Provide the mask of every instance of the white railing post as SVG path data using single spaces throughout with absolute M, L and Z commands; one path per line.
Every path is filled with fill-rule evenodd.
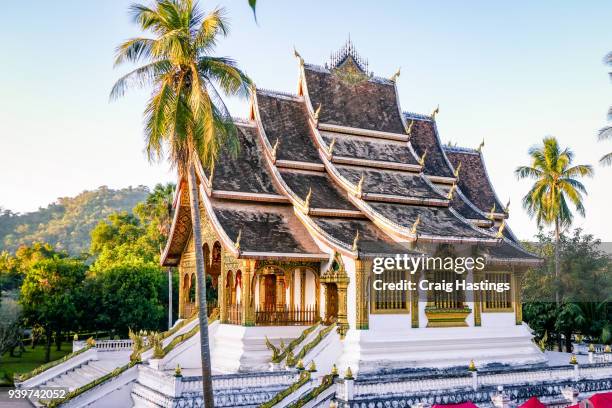
M 578 403 L 578 399 L 579 391 L 571 387 L 568 387 L 564 389 L 563 388 L 562 393 L 563 397 L 567 400 L 568 403 L 572 405 L 576 405 Z
M 497 393 L 491 397 L 492 403 L 495 408 L 510 408 L 510 397 L 503 392 L 503 386 L 499 385 L 501 386 L 498 386 L 498 393 Z
M 580 380 L 580 371 L 579 364 L 574 364 L 574 381 L 577 382 Z
M 472 380 L 472 387 L 474 391 L 477 391 L 478 389 L 478 376 L 477 371 L 473 371 L 471 372 Z
M 345 379 L 344 382 L 344 392 L 345 400 L 350 402 L 353 398 L 354 394 L 354 379 L 350 378 L 352 379 Z

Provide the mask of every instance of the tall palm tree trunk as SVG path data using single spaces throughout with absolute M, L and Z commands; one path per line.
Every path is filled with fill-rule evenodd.
M 205 265 L 203 257 L 203 249 L 201 233 L 201 225 L 198 188 L 195 176 L 194 165 L 192 161 L 189 165 L 188 176 L 188 183 L 190 191 L 190 203 L 195 252 L 197 282 L 199 314 L 199 322 L 201 342 L 200 343 L 202 366 L 203 394 L 204 408 L 213 408 L 214 404 L 209 341 L 207 308 L 205 274 Z
M 555 301 L 558 310 L 560 307 L 559 281 L 560 273 L 559 247 L 560 237 L 560 230 L 559 219 L 558 216 L 555 220 L 555 246 L 554 250 L 555 274 Z M 563 351 L 562 346 L 563 344 L 560 331 L 557 335 L 558 348 L 560 352 Z

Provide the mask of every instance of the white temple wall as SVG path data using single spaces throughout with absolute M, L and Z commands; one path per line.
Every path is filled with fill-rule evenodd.
M 411 315 L 407 313 L 405 314 L 369 314 L 369 330 L 396 330 L 399 328 L 409 330 L 411 329 Z
M 305 303 L 304 307 L 314 307 L 316 303 L 316 281 L 314 273 L 311 270 L 307 269 L 305 271 Z
M 481 314 L 481 321 L 483 327 L 506 327 L 515 325 L 515 316 L 514 312 L 497 312 L 487 313 L 485 312 Z

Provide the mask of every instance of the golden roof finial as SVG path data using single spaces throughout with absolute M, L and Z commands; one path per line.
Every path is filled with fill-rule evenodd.
M 182 372 L 181 368 L 179 364 L 178 363 L 175 369 L 175 373 L 174 376 L 177 377 L 182 377 Z
M 390 77 L 390 79 L 392 82 L 396 82 L 397 78 L 401 75 L 400 74 L 401 67 L 398 67 L 397 71 Z
M 435 120 L 436 116 L 439 112 L 439 104 L 433 111 L 431 115 L 430 116 L 431 120 Z
M 462 164 L 460 161 L 457 167 L 454 172 L 454 174 L 455 178 L 459 178 L 459 175 Z
M 406 132 L 410 139 L 412 131 L 414 123 L 414 119 L 411 119 L 407 127 L 406 128 Z
M 293 47 L 294 51 L 294 56 L 299 59 L 300 65 L 304 65 L 304 60 L 297 50 L 296 50 L 295 46 Z
M 299 370 L 304 370 L 304 363 L 302 359 L 299 359 L 297 363 L 296 368 Z
M 350 380 L 354 379 L 354 377 L 351 369 L 350 366 L 346 369 L 344 378 Z
M 420 223 L 420 215 L 418 215 L 416 219 L 411 228 L 411 234 L 416 235 L 418 230 L 417 230 Z
M 425 164 L 425 161 L 428 151 L 427 147 L 419 160 L 419 164 L 422 166 L 426 165 Z
M 453 183 L 447 195 L 447 199 L 450 200 L 452 200 L 454 196 L 454 193 L 457 187 L 457 184 L 455 183 Z
M 307 195 L 305 199 L 304 205 L 307 211 L 310 207 L 310 203 L 312 195 L 312 188 L 310 187 Z
M 328 150 L 329 155 L 332 155 L 333 153 L 333 149 L 335 145 L 336 141 L 336 137 L 333 137 L 333 138 L 329 145 Z
M 610 345 L 606 345 L 604 349 L 604 353 L 611 353 L 612 351 L 612 349 Z
M 499 239 L 503 237 L 503 232 L 505 228 L 506 223 L 505 222 L 505 218 L 501 223 L 497 232 L 496 237 L 497 238 Z
M 484 137 L 482 141 L 483 142 L 481 142 L 476 150 L 480 153 L 481 151 L 482 153 L 482 148 L 484 147 L 485 143 Z
M 210 173 L 208 179 L 208 183 L 212 189 L 212 185 L 214 174 L 215 168 L 216 167 L 212 166 L 211 167 Z
M 569 364 L 573 365 L 577 365 L 578 363 L 578 362 L 577 358 L 575 354 L 572 354 L 569 361 Z
M 272 153 L 271 153 L 273 161 L 276 161 L 278 149 L 279 143 L 280 143 L 278 138 L 277 138 L 275 143 L 272 149 Z
M 361 196 L 363 192 L 363 187 L 365 178 L 365 174 L 364 176 L 363 172 L 357 186 L 357 193 L 360 197 Z
M 240 248 L 240 244 L 242 229 L 240 229 L 235 242 L 234 244 L 235 248 L 239 250 Z
M 335 377 L 337 377 L 339 375 L 337 366 L 335 365 L 337 364 L 333 364 L 331 371 L 331 375 Z
M 494 202 L 493 205 L 489 213 L 488 217 L 491 221 L 492 220 L 494 219 L 494 215 L 496 210 L 496 205 Z
M 314 119 L 316 123 L 318 123 L 321 109 L 323 104 L 319 103 L 317 108 L 314 113 Z
M 507 215 L 509 213 L 510 199 L 510 197 L 507 202 L 505 207 L 504 211 Z
M 313 359 L 309 365 L 308 370 L 310 372 L 315 372 L 317 371 L 315 362 L 314 361 Z
M 352 251 L 357 251 L 358 249 L 359 238 L 360 238 L 359 230 L 358 229 L 354 239 L 352 246 Z
M 474 372 L 477 371 L 474 360 L 470 360 L 469 366 L 468 367 L 468 371 Z

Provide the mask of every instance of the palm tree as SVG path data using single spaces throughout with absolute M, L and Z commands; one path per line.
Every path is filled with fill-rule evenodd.
M 608 125 L 600 129 L 598 136 L 599 140 L 612 139 L 612 126 Z M 612 165 L 612 152 L 606 154 L 600 159 L 600 163 L 604 165 Z M 612 66 L 612 52 L 609 52 L 604 59 L 604 62 L 608 65 Z M 612 107 L 610 107 L 608 113 L 608 120 L 612 120 Z M 612 71 L 608 74 L 612 77 Z
M 557 282 L 560 274 L 559 261 L 559 245 L 561 229 L 570 226 L 574 218 L 569 206 L 570 202 L 579 214 L 584 217 L 583 194 L 587 194 L 585 187 L 578 179 L 587 176 L 592 176 L 593 172 L 592 165 L 572 165 L 573 153 L 569 148 L 561 149 L 555 137 L 546 137 L 543 141 L 543 145 L 530 148 L 529 153 L 532 162 L 530 166 L 520 166 L 514 171 L 519 179 L 529 178 L 535 181 L 529 192 L 523 197 L 523 206 L 531 217 L 535 216 L 538 226 L 547 225 L 554 225 L 555 239 L 554 245 L 555 249 L 554 257 L 555 263 L 555 278 Z M 560 304 L 559 291 L 555 289 L 555 300 L 558 306 Z
M 123 96 L 127 88 L 152 86 L 153 90 L 144 112 L 146 150 L 149 160 L 154 161 L 167 157 L 172 167 L 176 168 L 181 179 L 187 179 L 188 185 L 195 252 L 198 294 L 204 405 L 209 408 L 214 406 L 208 333 L 205 281 L 205 267 L 203 258 L 198 188 L 195 172 L 198 161 L 206 168 L 213 167 L 221 146 L 236 154 L 238 147 L 236 129 L 217 89 L 228 95 L 248 96 L 251 82 L 232 59 L 212 56 L 218 40 L 228 34 L 228 25 L 223 9 L 216 9 L 206 15 L 199 11 L 192 0 L 156 0 L 150 7 L 142 4 L 132 4 L 129 9 L 134 21 L 144 31 L 150 33 L 152 37 L 139 37 L 130 39 L 119 45 L 116 51 L 115 66 L 128 62 L 134 64 L 145 63 L 117 80 L 111 92 L 111 100 Z

